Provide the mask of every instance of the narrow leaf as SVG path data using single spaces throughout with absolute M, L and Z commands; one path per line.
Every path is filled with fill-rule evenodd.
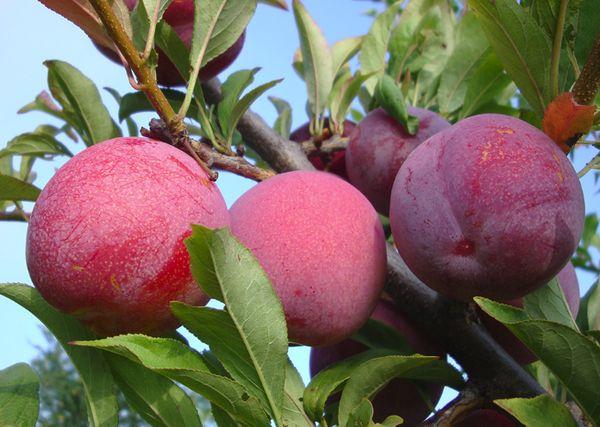
M 578 425 L 569 411 L 564 405 L 556 401 L 546 394 L 532 398 L 524 398 L 502 399 L 495 400 L 494 402 L 512 415 L 523 424 L 529 427 L 545 427 L 549 426 L 576 427 Z
M 6 175 L 0 175 L 0 200 L 35 201 L 42 190 L 31 184 L 14 177 Z
M 358 53 L 361 47 L 363 38 L 361 37 L 352 37 L 350 38 L 343 39 L 333 44 L 331 48 L 332 64 L 332 70 L 334 78 L 336 77 L 343 66 Z
M 44 324 L 58 340 L 68 355 L 78 373 L 83 385 L 87 401 L 88 415 L 88 425 L 93 426 L 116 426 L 118 410 L 113 377 L 102 353 L 93 349 L 79 348 L 67 344 L 74 340 L 94 339 L 94 335 L 71 316 L 62 314 L 45 302 L 38 292 L 30 286 L 19 284 L 2 284 L 0 288 L 0 294 L 10 299 L 28 310 Z
M 402 126 L 403 126 L 410 135 L 415 135 L 419 128 L 419 121 L 417 117 L 409 114 L 402 93 L 401 89 L 389 75 L 383 75 L 377 87 L 375 94 L 378 101 L 382 108 Z
M 529 318 L 536 320 L 547 320 L 562 324 L 578 331 L 578 328 L 573 318 L 565 296 L 561 286 L 560 286 L 557 278 L 553 278 L 549 283 L 524 297 L 524 308 Z
M 55 155 L 65 155 L 72 157 L 70 150 L 52 136 L 45 133 L 37 133 L 24 133 L 12 139 L 4 149 L 0 150 L 0 157 L 17 154 L 18 155 L 30 155 L 34 156 Z
M 278 116 L 273 126 L 273 129 L 282 136 L 287 139 L 289 138 L 291 132 L 292 118 L 292 110 L 290 104 L 286 101 L 280 98 L 269 96 L 268 98 L 273 104 L 277 110 Z

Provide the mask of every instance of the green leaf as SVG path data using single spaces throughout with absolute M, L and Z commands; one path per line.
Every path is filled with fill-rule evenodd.
M 355 369 L 367 360 L 384 355 L 389 355 L 390 351 L 380 350 L 370 350 L 363 353 L 345 359 L 320 372 L 315 376 L 311 380 L 303 394 L 303 401 L 304 409 L 311 420 L 317 422 L 321 420 L 325 407 L 326 402 L 330 395 L 339 390 L 348 380 Z
M 278 116 L 272 128 L 283 137 L 287 139 L 289 138 L 291 132 L 292 118 L 292 108 L 288 102 L 280 98 L 269 96 L 268 99 L 272 102 L 276 109 Z
M 217 115 L 222 128 L 226 129 L 230 128 L 230 119 L 232 112 L 240 97 L 246 89 L 254 80 L 254 76 L 261 68 L 255 68 L 250 70 L 240 70 L 233 73 L 226 80 L 221 87 L 222 98 L 217 107 Z
M 304 384 L 300 375 L 289 359 L 286 365 L 286 377 L 284 389 L 284 398 L 282 412 L 282 420 L 285 426 L 315 426 L 308 417 L 304 411 L 302 399 L 305 388 Z
M 466 92 L 463 101 L 462 107 L 459 114 L 459 119 L 467 117 L 479 111 L 482 107 L 490 102 L 502 92 L 511 83 L 511 79 L 507 76 L 498 57 L 492 52 L 488 52 L 470 78 L 467 84 Z
M 123 357 L 113 354 L 107 353 L 106 358 L 112 370 L 115 381 L 130 405 L 136 412 L 152 425 L 159 426 L 187 427 L 202 426 L 195 404 L 184 391 L 169 379 Z
M 338 418 L 340 426 L 347 425 L 350 413 L 364 399 L 370 399 L 390 381 L 395 378 L 405 376 L 412 370 L 418 367 L 423 366 L 436 360 L 436 357 L 414 355 L 416 356 L 384 356 L 371 359 L 363 363 L 352 372 L 349 380 L 343 390 L 340 402 Z
M 414 369 L 404 375 L 403 378 L 444 385 L 459 391 L 463 389 L 465 385 L 465 382 L 460 372 L 450 364 L 444 360 L 435 360 L 426 365 L 414 368 Z
M 549 76 L 552 45 L 551 40 L 535 20 L 523 7 L 513 0 L 497 0 L 493 2 L 486 0 L 470 0 L 469 4 L 479 20 L 495 52 L 502 62 L 508 74 L 515 82 L 525 98 L 539 116 L 543 116 L 546 106 L 552 100 L 552 94 Z
M 303 73 L 302 73 L 307 85 L 309 103 L 311 112 L 314 117 L 319 117 L 323 114 L 334 80 L 332 56 L 326 40 L 321 31 L 304 6 L 299 0 L 293 0 L 293 10 L 299 35 L 302 57 Z
M 573 318 L 561 286 L 559 284 L 558 278 L 554 278 L 549 283 L 524 297 L 524 308 L 529 318 L 536 320 L 547 320 L 562 324 L 578 331 L 578 328 Z
M 35 426 L 37 421 L 39 409 L 39 378 L 35 371 L 28 365 L 24 363 L 18 363 L 0 371 L 0 425 L 7 426 Z
M 397 2 L 382 13 L 375 19 L 369 31 L 363 38 L 361 50 L 359 56 L 361 75 L 367 75 L 374 72 L 376 76 L 381 76 L 385 72 L 387 51 L 390 39 L 392 26 L 397 15 L 401 2 Z M 378 79 L 374 78 L 366 82 L 366 87 L 369 93 L 373 94 Z
M 45 325 L 57 339 L 65 350 L 78 373 L 83 384 L 87 401 L 88 415 L 88 425 L 93 426 L 116 426 L 118 409 L 115 393 L 115 384 L 108 365 L 102 353 L 93 349 L 79 348 L 67 344 L 74 340 L 80 340 L 95 339 L 94 335 L 78 321 L 68 315 L 59 312 L 44 301 L 38 292 L 30 286 L 19 284 L 2 284 L 0 288 L 0 294 L 10 299 L 29 311 Z
M 133 137 L 138 136 L 138 128 L 136 122 L 132 118 L 128 117 L 125 120 L 128 130 L 128 134 Z M 115 89 L 108 87 L 103 88 L 115 99 L 120 108 L 122 100 L 122 96 Z M 118 119 L 121 121 L 123 119 Z
M 598 8 L 597 0 L 579 0 L 580 5 L 579 10 L 577 28 L 575 32 L 574 51 L 577 61 L 582 69 L 586 62 L 599 33 L 598 30 L 598 23 L 600 20 L 600 8 Z
M 464 101 L 470 79 L 476 71 L 487 51 L 489 45 L 478 21 L 472 13 L 466 13 L 462 18 L 457 27 L 456 41 L 455 48 L 448 60 L 445 70 L 441 77 L 437 98 L 440 111 L 447 114 L 459 109 L 462 105 Z
M 411 135 L 415 135 L 419 128 L 419 122 L 418 118 L 409 114 L 400 88 L 389 75 L 383 75 L 378 84 L 376 90 L 375 95 L 381 107 L 404 128 Z
M 41 191 L 40 189 L 33 185 L 11 176 L 5 175 L 0 175 L 0 200 L 34 201 L 37 199 Z
M 288 10 L 287 2 L 284 0 L 259 0 L 259 3 L 261 3 L 278 8 L 284 10 Z
M 373 411 L 373 407 L 371 403 L 367 398 L 363 398 L 360 402 L 350 413 L 348 419 L 347 426 L 358 427 L 369 427 L 372 423 Z
M 120 130 L 113 121 L 108 112 L 101 99 L 99 91 L 93 82 L 78 70 L 66 62 L 54 60 L 50 60 L 44 62 L 50 73 L 54 78 L 77 117 L 82 133 L 82 137 L 88 146 L 116 137 L 121 136 Z
M 123 335 L 94 341 L 79 341 L 75 343 L 79 346 L 99 348 L 125 357 L 154 371 L 186 386 L 192 390 L 202 395 L 228 413 L 239 423 L 243 425 L 268 425 L 267 417 L 260 404 L 254 397 L 250 396 L 241 385 L 224 376 L 213 374 L 204 362 L 202 357 L 180 341 L 166 338 L 154 338 L 141 335 Z
M 341 89 L 341 94 L 337 99 L 333 99 L 330 103 L 330 112 L 336 123 L 343 123 L 347 115 L 352 103 L 357 96 L 364 82 L 368 80 L 374 73 L 362 75 L 358 71 L 355 76 L 354 76 L 346 82 Z
M 259 98 L 266 91 L 280 83 L 284 79 L 278 79 L 263 84 L 251 90 L 238 101 L 233 108 L 229 117 L 225 134 L 227 141 L 229 147 L 231 145 L 235 130 L 239 121 L 245 112 L 250 108 L 251 104 Z
M 361 328 L 361 329 L 352 336 L 352 340 L 356 341 L 370 348 L 380 348 L 392 350 L 405 355 L 414 354 L 415 352 L 406 339 L 397 329 L 379 321 L 370 318 Z
M 61 143 L 52 136 L 45 133 L 37 133 L 25 133 L 18 136 L 9 141 L 6 147 L 0 151 L 0 157 L 11 155 L 29 155 L 33 156 L 56 155 L 65 155 L 72 157 L 72 153 Z
M 68 121 L 68 118 L 65 113 L 61 110 L 59 106 L 54 103 L 50 95 L 46 91 L 42 91 L 32 102 L 24 106 L 18 110 L 17 114 L 24 114 L 29 112 L 36 111 L 43 112 L 61 120 Z
M 205 0 L 201 3 L 195 3 L 200 6 L 195 8 L 194 30 L 191 42 L 190 63 L 193 67 L 200 59 L 201 67 L 223 53 L 237 41 L 245 29 L 256 8 L 257 0 Z
M 600 330 L 600 277 L 590 288 L 581 300 L 580 307 L 577 318 L 577 324 L 583 331 L 587 331 L 595 329 Z
M 192 273 L 207 295 L 222 301 L 226 307 L 231 323 L 210 312 L 216 318 L 212 321 L 204 320 L 205 331 L 200 331 L 201 328 L 193 328 L 194 332 L 204 334 L 203 338 L 209 338 L 207 334 L 215 334 L 215 339 L 208 342 L 215 354 L 228 355 L 227 359 L 220 360 L 233 377 L 241 381 L 241 377 L 258 378 L 256 386 L 263 390 L 271 412 L 276 421 L 280 421 L 285 377 L 285 369 L 287 350 L 287 331 L 285 318 L 280 301 L 272 287 L 268 277 L 252 253 L 233 237 L 228 229 L 211 230 L 197 225 L 192 225 L 192 235 L 185 242 L 190 256 Z M 233 366 L 237 358 L 241 358 L 249 365 L 245 370 L 243 365 Z M 207 317 L 209 312 L 205 309 L 202 313 Z M 195 316 L 196 321 L 201 320 L 197 312 Z M 222 342 L 224 335 L 228 338 Z
M 600 390 L 597 386 L 600 381 L 600 346 L 590 338 L 581 334 L 565 325 L 545 320 L 530 320 L 525 311 L 489 300 L 476 296 L 475 301 L 486 313 L 505 324 L 552 372 L 564 385 L 569 391 L 584 413 L 594 424 L 600 424 Z
M 542 395 L 532 398 L 524 398 L 498 399 L 493 402 L 508 412 L 523 424 L 529 427 L 546 427 L 550 426 L 571 427 L 577 427 L 578 425 L 569 411 L 564 405 L 556 401 L 547 395 Z
M 125 120 L 134 114 L 142 112 L 152 112 L 156 111 L 143 92 L 138 91 L 126 94 L 122 97 L 119 110 L 119 120 L 121 121 Z M 171 89 L 162 88 L 162 90 L 165 96 L 175 111 L 179 109 L 185 96 L 183 92 Z M 198 117 L 198 108 L 193 102 L 186 116 L 194 119 Z
M 359 51 L 361 47 L 363 38 L 361 37 L 352 37 L 343 39 L 333 44 L 331 48 L 332 64 L 332 70 L 334 79 L 345 64 L 347 64 Z

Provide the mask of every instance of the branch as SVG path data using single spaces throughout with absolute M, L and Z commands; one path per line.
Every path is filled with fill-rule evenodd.
M 13 211 L 11 212 L 0 212 L 0 221 L 26 222 L 28 222 L 29 219 L 31 214 L 26 212 L 18 211 Z
M 479 322 L 474 308 L 466 304 L 450 300 L 439 295 L 416 278 L 407 268 L 394 247 L 388 245 L 388 267 L 387 290 L 402 310 L 416 326 L 432 338 L 440 342 L 469 374 L 470 381 L 483 398 L 490 399 L 512 397 L 528 397 L 544 393 L 543 388 L 512 359 L 490 336 Z M 299 144 L 282 138 L 255 113 L 248 111 L 241 120 L 238 128 L 246 144 L 255 151 L 278 172 L 282 172 L 301 169 L 314 169 Z M 219 82 L 213 79 L 202 86 L 208 103 L 216 103 L 220 98 Z
M 338 135 L 335 135 L 330 138 L 320 143 L 316 143 L 312 140 L 306 141 L 302 143 L 302 147 L 304 151 L 307 155 L 315 153 L 330 154 L 338 151 L 342 151 L 346 149 L 348 145 L 348 137 L 342 137 Z
M 466 388 L 454 399 L 447 404 L 432 417 L 421 424 L 422 427 L 434 427 L 451 426 L 455 425 L 470 413 L 475 410 L 483 406 L 484 400 L 478 395 L 477 391 L 470 388 Z
M 190 151 L 202 161 L 210 167 L 214 167 L 218 169 L 228 171 L 256 181 L 262 181 L 275 175 L 274 171 L 258 167 L 245 160 L 242 155 L 228 155 L 220 153 L 213 149 L 210 144 L 188 138 L 189 144 L 186 151 Z M 150 124 L 150 129 L 141 128 L 141 134 L 146 137 L 165 142 L 170 143 L 172 138 L 163 120 L 151 119 Z M 212 179 L 216 179 L 215 175 Z
M 598 35 L 595 44 L 590 52 L 586 63 L 580 75 L 574 85 L 572 91 L 576 102 L 582 105 L 589 105 L 593 103 L 600 87 L 600 35 Z

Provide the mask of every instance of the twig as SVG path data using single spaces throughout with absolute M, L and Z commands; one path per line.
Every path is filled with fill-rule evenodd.
M 463 419 L 467 415 L 474 410 L 483 406 L 484 402 L 475 389 L 467 388 L 440 410 L 432 417 L 425 422 L 421 423 L 422 427 L 438 427 L 451 426 L 455 425 Z
M 578 172 L 578 177 L 581 178 L 587 174 L 590 170 L 599 165 L 600 165 L 600 153 L 594 156 L 594 158 L 587 163 L 582 170 Z
M 228 155 L 220 153 L 213 149 L 209 143 L 194 140 L 189 137 L 189 147 L 185 147 L 191 151 L 191 155 L 199 158 L 209 166 L 222 170 L 234 173 L 256 181 L 262 181 L 275 175 L 275 171 L 261 168 L 252 164 L 246 160 L 240 155 Z M 162 121 L 153 118 L 150 123 L 150 130 L 142 128 L 140 133 L 144 136 L 163 141 L 169 142 L 170 136 L 166 127 Z M 212 179 L 216 179 L 215 172 L 211 171 Z
M 24 222 L 28 222 L 31 215 L 30 213 L 22 211 L 23 210 L 16 210 L 18 211 L 6 212 L 0 212 L 0 221 L 5 221 Z
M 582 71 L 574 85 L 572 91 L 576 102 L 582 105 L 588 105 L 592 104 L 597 94 L 600 87 L 600 34 L 598 37 L 588 56 L 587 61 Z
M 409 271 L 394 248 L 388 245 L 388 270 L 387 289 L 402 310 L 415 326 L 437 341 L 458 361 L 468 374 L 470 381 L 481 396 L 487 400 L 496 398 L 519 397 L 528 397 L 545 393 L 544 389 L 495 342 L 479 322 L 475 310 L 466 304 L 449 300 L 439 295 L 421 282 Z M 305 169 L 314 169 L 299 144 L 283 138 L 265 123 L 263 119 L 249 110 L 241 119 L 238 128 L 246 144 L 255 151 L 278 172 Z M 217 103 L 221 96 L 218 81 L 213 80 L 203 85 L 204 92 L 208 103 Z
M 158 21 L 159 13 L 160 11 L 161 1 L 157 1 L 155 7 L 153 14 L 152 19 L 150 23 L 145 48 L 142 57 L 142 61 L 146 62 L 150 56 L 152 50 L 154 46 L 154 40 L 156 28 Z
M 330 154 L 338 151 L 342 151 L 346 149 L 348 145 L 348 138 L 337 135 L 333 135 L 333 136 L 326 140 L 318 144 L 311 140 L 303 142 L 302 147 L 304 151 L 307 155 L 315 153 Z

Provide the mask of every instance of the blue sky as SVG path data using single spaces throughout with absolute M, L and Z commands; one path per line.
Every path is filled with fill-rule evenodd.
M 77 67 L 100 87 L 111 86 L 123 94 L 131 90 L 123 69 L 104 58 L 78 28 L 47 9 L 35 0 L 3 1 L 0 17 L 0 56 L 2 63 L 0 74 L 0 147 L 16 135 L 32 130 L 39 124 L 54 122 L 40 113 L 16 114 L 18 109 L 32 100 L 41 90 L 46 89 L 46 70 L 42 63 L 45 59 L 58 59 L 66 61 Z M 286 79 L 272 90 L 268 94 L 283 98 L 292 104 L 294 127 L 306 121 L 305 107 L 306 96 L 304 84 L 291 69 L 291 60 L 298 43 L 293 14 L 260 5 L 248 29 L 245 46 L 239 58 L 229 70 L 235 70 L 262 66 L 256 81 L 263 82 L 282 77 Z M 17 362 L 30 360 L 36 353 L 34 345 L 44 343 L 36 319 L 22 308 L 4 298 L 0 298 L 0 369 Z M 333 0 L 305 0 L 305 5 L 319 24 L 330 43 L 347 37 L 365 34 L 372 20 L 362 14 L 374 4 L 367 1 Z M 0 282 L 14 282 L 31 283 L 25 264 L 25 223 L 0 223 Z M 237 176 L 221 174 L 218 183 L 229 206 L 253 183 Z M 37 186 L 42 187 L 64 160 L 53 162 L 39 162 L 34 169 L 38 172 Z M 596 189 L 591 175 L 583 180 L 587 211 L 599 211 L 600 205 L 594 195 Z M 265 96 L 252 107 L 271 124 L 275 118 L 275 110 Z M 308 377 L 307 348 L 292 349 L 292 358 L 304 377 Z M 592 149 L 582 149 L 576 156 L 576 170 L 580 169 L 593 154 Z M 582 291 L 590 287 L 593 277 L 579 274 Z M 109 95 L 103 91 L 103 98 L 116 118 L 116 105 Z M 147 122 L 148 116 L 140 116 L 137 123 L 144 126 Z M 77 151 L 83 147 L 79 144 L 73 148 Z

